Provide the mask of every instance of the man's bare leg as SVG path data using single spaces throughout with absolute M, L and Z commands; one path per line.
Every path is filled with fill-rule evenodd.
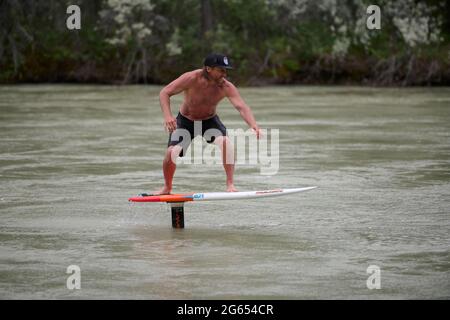
M 176 159 L 179 155 L 182 149 L 182 146 L 169 146 L 166 152 L 165 157 L 163 161 L 163 171 L 165 183 L 163 187 L 159 191 L 152 193 L 156 195 L 163 194 L 170 194 L 172 190 L 172 183 L 176 168 L 176 162 L 175 164 Z
M 227 192 L 234 192 L 238 191 L 234 185 L 234 176 L 235 160 L 234 149 L 233 145 L 230 140 L 227 136 L 219 136 L 221 137 L 216 137 L 214 143 L 219 146 L 222 153 L 223 166 L 226 174 L 226 178 Z

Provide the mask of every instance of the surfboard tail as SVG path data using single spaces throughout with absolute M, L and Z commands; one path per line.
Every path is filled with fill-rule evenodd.
M 170 194 L 168 195 L 158 195 L 142 196 L 132 197 L 128 199 L 129 201 L 134 202 L 169 202 L 167 203 L 176 202 L 182 202 L 193 201 L 193 194 Z

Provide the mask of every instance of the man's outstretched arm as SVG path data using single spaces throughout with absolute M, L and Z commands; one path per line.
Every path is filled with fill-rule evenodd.
M 239 112 L 241 116 L 248 125 L 254 130 L 256 134 L 258 139 L 260 138 L 261 134 L 260 129 L 257 124 L 253 114 L 249 106 L 245 102 L 240 95 L 237 89 L 232 83 L 228 83 L 228 86 L 226 90 L 227 97 L 232 104 Z

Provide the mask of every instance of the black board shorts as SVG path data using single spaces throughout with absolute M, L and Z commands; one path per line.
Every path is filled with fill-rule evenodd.
M 207 143 L 213 143 L 216 136 L 227 136 L 226 128 L 221 121 L 217 115 L 205 120 L 193 121 L 185 117 L 179 112 L 176 118 L 177 124 L 177 129 L 169 135 L 168 147 L 170 146 L 181 145 L 183 149 L 180 154 L 180 157 L 183 157 L 185 152 L 189 146 L 192 140 L 198 135 L 200 135 L 200 131 L 195 128 L 199 128 L 201 123 L 201 135 L 205 139 Z M 183 139 L 183 134 L 185 134 L 189 131 L 190 139 Z M 182 133 L 179 129 L 184 129 Z M 197 130 L 199 132 L 194 132 Z

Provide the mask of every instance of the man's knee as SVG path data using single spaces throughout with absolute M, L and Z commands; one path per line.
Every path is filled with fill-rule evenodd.
M 216 137 L 216 139 L 214 143 L 219 146 L 219 147 L 222 152 L 224 163 L 225 164 L 235 164 L 234 147 L 231 140 L 228 136 L 218 136 L 220 137 Z
M 179 156 L 182 150 L 182 147 L 178 145 L 174 145 L 176 146 L 170 146 L 167 148 L 165 157 L 164 161 L 170 163 L 168 162 L 172 162 L 174 164 L 176 164 L 176 160 Z
M 229 137 L 227 136 L 217 136 L 219 137 L 215 137 L 214 143 L 217 145 L 221 147 L 226 146 L 224 147 L 232 146 L 232 143 Z

